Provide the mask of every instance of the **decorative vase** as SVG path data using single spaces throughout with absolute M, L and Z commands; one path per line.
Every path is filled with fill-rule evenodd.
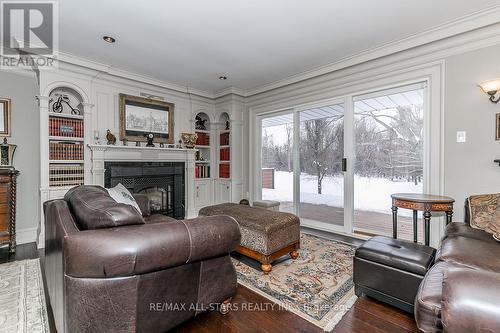
M 181 138 L 183 143 L 185 147 L 191 149 L 195 147 L 197 138 L 197 134 L 193 133 L 181 133 Z
M 12 166 L 13 162 L 14 153 L 17 147 L 17 145 L 10 144 L 7 142 L 7 138 L 4 138 L 3 142 L 0 146 L 0 164 L 3 166 Z

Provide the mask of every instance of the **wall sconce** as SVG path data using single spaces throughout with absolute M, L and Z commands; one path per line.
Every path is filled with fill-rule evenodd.
M 495 80 L 491 80 L 480 83 L 479 86 L 482 90 L 490 96 L 489 100 L 493 103 L 497 104 L 500 100 L 500 95 L 499 97 L 495 99 L 495 96 L 500 89 L 500 79 L 493 79 Z

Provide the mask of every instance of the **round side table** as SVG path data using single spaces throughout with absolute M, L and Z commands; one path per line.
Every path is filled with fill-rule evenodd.
M 417 211 L 423 211 L 424 221 L 424 233 L 425 245 L 429 247 L 431 212 L 446 212 L 446 224 L 450 223 L 452 219 L 454 199 L 450 197 L 434 195 L 409 193 L 397 193 L 391 195 L 392 201 L 393 231 L 393 238 L 397 239 L 397 214 L 398 208 L 410 209 L 413 210 L 413 226 L 414 242 L 417 242 Z

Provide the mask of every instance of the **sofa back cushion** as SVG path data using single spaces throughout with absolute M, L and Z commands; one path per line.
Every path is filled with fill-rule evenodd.
M 495 194 L 487 194 L 470 196 L 468 202 L 469 202 L 470 222 L 470 226 L 474 228 L 483 230 L 500 237 L 500 192 Z
M 64 198 L 67 202 L 75 218 L 77 223 L 81 230 L 89 230 L 129 225 L 145 224 L 145 222 L 143 218 L 135 208 L 129 205 L 117 202 L 111 198 L 106 189 L 99 186 L 83 185 L 72 188 L 67 192 Z

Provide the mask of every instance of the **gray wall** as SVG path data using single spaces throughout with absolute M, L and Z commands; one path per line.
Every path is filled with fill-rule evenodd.
M 495 114 L 500 112 L 500 104 L 495 105 L 487 100 L 488 96 L 477 87 L 477 83 L 500 76 L 500 45 L 494 46 L 455 56 L 446 59 L 445 102 L 445 133 L 444 156 L 444 193 L 455 198 L 455 220 L 461 220 L 463 216 L 463 203 L 466 197 L 473 194 L 494 193 L 500 192 L 500 167 L 493 163 L 494 159 L 500 158 L 500 141 L 495 141 Z M 466 131 L 467 137 L 467 143 L 456 143 L 456 131 Z
M 35 96 L 37 93 L 37 86 L 34 76 L 28 76 L 2 71 L 0 74 L 0 96 L 4 98 L 10 98 L 12 102 L 12 136 L 8 141 L 18 146 L 14 156 L 14 166 L 21 172 L 18 181 L 17 204 L 17 222 L 18 242 L 29 241 L 36 241 L 28 238 L 36 237 L 36 228 L 38 227 L 39 215 L 39 150 L 39 121 Z

